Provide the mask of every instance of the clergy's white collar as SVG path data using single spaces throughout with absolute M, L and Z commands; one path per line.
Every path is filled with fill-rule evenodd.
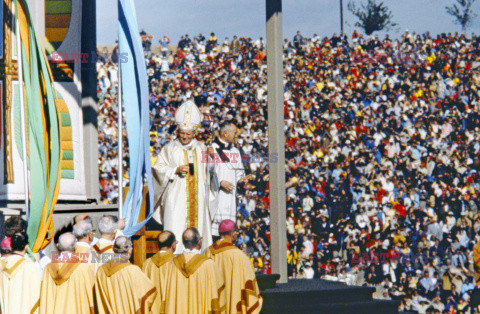
M 88 243 L 79 241 L 78 243 L 77 241 L 77 245 L 80 246 L 81 246 L 85 247 L 90 248 L 90 245 Z
M 230 144 L 226 142 L 220 137 L 217 139 L 219 139 L 219 143 L 220 141 L 224 146 L 228 147 Z
M 160 254 L 165 253 L 167 253 L 167 251 L 165 250 L 160 250 L 159 252 Z
M 183 252 L 184 253 L 190 253 L 201 254 L 201 251 L 197 249 L 187 249 L 185 248 Z
M 29 259 L 27 254 L 26 254 L 23 256 L 19 254 L 13 253 L 12 254 L 7 256 L 6 258 L 7 260 L 12 259 L 20 259 L 24 258 L 25 259 Z
M 90 244 L 90 247 L 92 247 L 96 244 L 98 243 L 99 239 L 96 237 L 95 236 L 93 240 Z
M 113 245 L 113 241 L 108 240 L 103 238 L 101 238 L 98 240 L 98 244 L 102 244 Z

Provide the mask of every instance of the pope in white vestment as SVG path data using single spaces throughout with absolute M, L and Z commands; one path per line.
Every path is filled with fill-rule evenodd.
M 198 229 L 203 239 L 204 249 L 212 244 L 211 233 L 211 219 L 207 208 L 206 189 L 208 164 L 206 158 L 207 148 L 204 143 L 198 141 L 194 138 L 201 121 L 201 113 L 192 101 L 183 104 L 177 110 L 175 117 L 178 126 L 177 139 L 164 146 L 153 168 L 155 191 L 155 213 L 154 218 L 162 224 L 165 230 L 171 231 L 175 234 L 176 238 L 180 238 L 185 230 L 190 227 L 194 227 Z M 183 251 L 183 245 L 179 244 L 175 252 L 176 255 Z

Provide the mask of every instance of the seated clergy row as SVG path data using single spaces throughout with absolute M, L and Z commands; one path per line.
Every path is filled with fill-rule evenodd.
M 1 313 L 137 313 L 259 313 L 262 305 L 262 301 L 251 262 L 244 253 L 232 244 L 236 237 L 235 223 L 229 220 L 221 221 L 219 228 L 221 238 L 201 254 L 200 250 L 202 242 L 199 232 L 194 228 L 187 229 L 182 236 L 182 242 L 185 248 L 184 253 L 174 257 L 177 242 L 173 233 L 168 231 L 161 233 L 158 238 L 159 252 L 144 262 L 143 270 L 129 262 L 133 248 L 131 240 L 123 236 L 115 236 L 115 231 L 110 234 L 113 246 L 104 241 L 100 241 L 91 249 L 82 243 L 80 230 L 84 229 L 89 230 L 89 220 L 81 220 L 73 227 L 75 234 L 67 232 L 61 235 L 57 242 L 58 253 L 52 255 L 52 262 L 45 267 L 42 279 L 33 263 L 25 257 L 28 246 L 28 237 L 24 234 L 16 234 L 12 239 L 13 253 L 2 260 L 0 264 L 1 274 Z

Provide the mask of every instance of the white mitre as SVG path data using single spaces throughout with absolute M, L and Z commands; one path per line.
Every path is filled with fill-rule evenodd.
M 202 115 L 200 111 L 193 101 L 187 101 L 181 105 L 177 110 L 175 114 L 175 119 L 176 123 L 181 130 L 190 131 L 196 131 L 199 126 L 201 125 Z

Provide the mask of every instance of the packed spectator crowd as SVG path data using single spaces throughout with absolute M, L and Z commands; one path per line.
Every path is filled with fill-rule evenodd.
M 468 310 L 471 290 L 475 287 L 473 251 L 480 229 L 479 206 L 480 136 L 479 95 L 480 73 L 479 50 L 480 38 L 458 34 L 418 34 L 406 32 L 397 39 L 361 36 L 356 30 L 353 34 L 306 38 L 299 32 L 284 44 L 284 77 L 287 193 L 288 271 L 289 278 L 324 278 L 359 285 L 377 286 L 377 297 L 401 300 L 400 310 L 449 312 Z M 222 120 L 234 120 L 239 129 L 237 142 L 248 172 L 253 174 L 253 189 L 240 191 L 238 225 L 241 230 L 236 244 L 250 254 L 256 271 L 270 273 L 268 163 L 277 161 L 275 154 L 268 155 L 267 138 L 266 42 L 243 37 L 219 41 L 213 33 L 208 39 L 202 35 L 191 38 L 183 36 L 177 47 L 170 46 L 170 37 L 161 39 L 161 53 L 146 56 L 150 88 L 152 162 L 166 143 L 174 138 L 173 113 L 184 100 L 193 99 L 204 114 L 214 117 L 214 130 Z M 116 65 L 106 57 L 98 62 L 100 161 L 102 196 L 106 202 L 116 202 L 117 166 Z M 206 127 L 202 135 L 207 141 L 211 130 Z

